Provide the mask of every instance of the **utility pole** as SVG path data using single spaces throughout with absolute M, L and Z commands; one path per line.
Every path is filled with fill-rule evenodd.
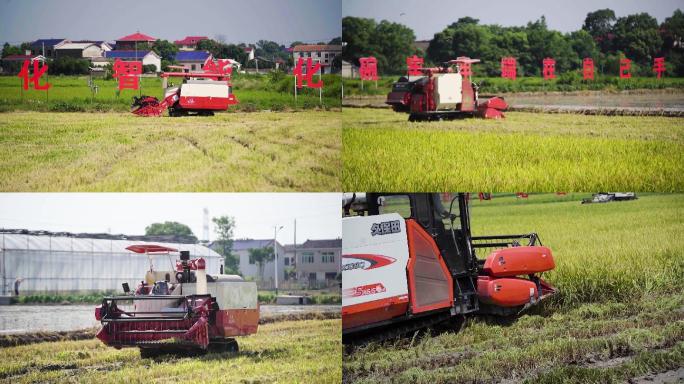
M 277 299 L 278 291 L 278 265 L 277 244 L 277 233 L 279 230 L 283 228 L 283 226 L 278 227 L 278 225 L 274 225 L 274 239 L 273 244 L 274 254 L 275 276 L 274 274 L 275 290 L 276 297 Z
M 203 207 L 203 238 L 204 242 L 209 243 L 209 211 L 207 207 Z

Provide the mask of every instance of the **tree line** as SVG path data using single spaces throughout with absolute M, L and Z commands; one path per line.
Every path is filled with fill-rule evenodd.
M 617 18 L 612 9 L 601 9 L 587 14 L 584 23 L 579 30 L 565 33 L 549 29 L 544 16 L 524 26 L 505 27 L 493 24 L 480 24 L 478 19 L 463 17 L 435 34 L 425 52 L 415 47 L 415 33 L 405 25 L 384 20 L 380 22 L 368 18 L 343 17 L 343 40 L 346 44 L 342 58 L 358 65 L 358 58 L 371 55 L 377 58 L 379 72 L 397 74 L 406 72 L 406 57 L 416 54 L 425 58 L 425 65 L 436 65 L 461 56 L 481 59 L 482 63 L 475 69 L 477 75 L 500 76 L 500 58 L 507 56 L 516 56 L 519 76 L 539 76 L 542 70 L 542 61 L 546 56 L 556 59 L 556 73 L 581 69 L 583 57 L 593 58 L 597 72 L 618 75 L 619 61 L 623 56 L 633 61 L 632 74 L 638 76 L 652 76 L 653 58 L 665 57 L 667 71 L 665 76 L 684 76 L 684 13 L 678 9 L 661 24 L 647 13 L 639 13 Z

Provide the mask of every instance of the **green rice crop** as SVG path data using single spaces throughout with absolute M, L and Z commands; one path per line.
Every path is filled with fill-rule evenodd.
M 509 112 L 502 120 L 466 119 L 453 121 L 409 123 L 406 115 L 380 109 L 347 109 L 343 110 L 342 186 L 344 190 L 390 191 L 395 190 L 427 191 L 442 190 L 541 191 L 632 190 L 666 192 L 681 191 L 684 186 L 684 119 L 663 117 L 626 117 L 542 114 Z

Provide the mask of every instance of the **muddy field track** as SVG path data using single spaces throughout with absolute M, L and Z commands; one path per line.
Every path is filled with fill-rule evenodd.
M 98 330 L 97 328 L 91 328 L 82 330 L 53 332 L 37 332 L 17 334 L 0 335 L 0 347 L 9 347 L 44 342 L 50 342 L 74 340 L 82 340 L 94 338 Z M 260 318 L 259 323 L 261 325 L 286 321 L 319 320 L 337 319 L 341 318 L 340 312 L 307 312 L 303 313 L 279 314 Z

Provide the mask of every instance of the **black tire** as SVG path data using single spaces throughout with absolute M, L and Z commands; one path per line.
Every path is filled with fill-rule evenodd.
M 211 341 L 208 347 L 208 351 L 214 353 L 239 353 L 239 347 L 237 341 L 234 339 L 226 339 L 222 340 Z
M 143 347 L 139 348 L 141 358 L 145 359 L 148 358 L 153 358 L 159 356 L 161 353 L 158 349 L 154 348 L 141 348 Z

